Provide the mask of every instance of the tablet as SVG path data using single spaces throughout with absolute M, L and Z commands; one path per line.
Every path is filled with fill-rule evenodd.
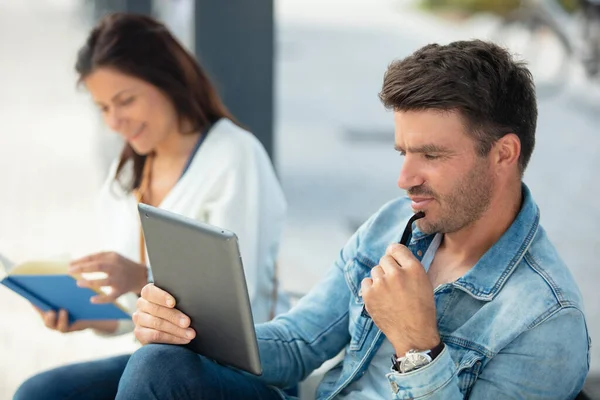
M 232 232 L 185 217 L 171 212 L 140 203 L 138 209 L 155 285 L 173 295 L 176 300 L 176 307 L 191 318 L 191 326 L 197 333 L 196 338 L 185 346 L 195 352 L 222 364 L 234 367 L 256 375 L 262 374 L 254 325 L 242 262 L 236 235 Z

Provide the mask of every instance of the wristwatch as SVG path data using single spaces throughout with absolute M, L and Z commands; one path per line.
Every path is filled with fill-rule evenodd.
M 437 346 L 429 350 L 422 351 L 422 350 L 411 349 L 402 357 L 392 356 L 392 368 L 396 371 L 402 373 L 407 373 L 423 367 L 429 364 L 441 353 L 444 348 L 444 343 L 440 342 Z

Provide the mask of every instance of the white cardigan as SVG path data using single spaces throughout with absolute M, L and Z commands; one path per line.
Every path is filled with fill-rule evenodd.
M 187 171 L 166 196 L 159 207 L 204 222 L 233 231 L 238 237 L 255 324 L 267 321 L 271 310 L 274 280 L 274 264 L 277 258 L 286 209 L 285 199 L 268 155 L 256 137 L 236 125 L 228 119 L 222 119 L 213 125 L 193 159 Z M 114 180 L 117 163 L 115 162 L 103 187 L 99 200 L 99 212 L 102 242 L 105 251 L 114 251 L 134 261 L 139 263 L 140 227 L 136 200 L 132 194 L 126 194 Z M 119 298 L 120 302 L 134 312 L 137 297 L 130 293 Z M 286 311 L 289 307 L 289 299 L 279 291 L 276 314 Z M 132 321 L 121 321 L 115 335 L 132 331 Z

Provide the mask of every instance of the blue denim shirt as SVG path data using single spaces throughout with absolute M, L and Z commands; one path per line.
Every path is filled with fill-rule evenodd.
M 589 341 L 580 292 L 572 276 L 539 224 L 539 210 L 527 188 L 524 184 L 522 207 L 514 222 L 493 247 L 488 250 L 471 270 L 454 282 L 438 286 L 434 292 L 439 333 L 446 346 L 443 352 L 428 366 L 406 374 L 391 371 L 387 376 L 390 399 L 456 399 L 469 397 L 476 399 L 571 399 L 581 390 L 589 368 Z M 295 384 L 306 377 L 324 362 L 344 350 L 344 359 L 326 374 L 317 391 L 317 399 L 332 399 L 345 387 L 363 376 L 385 337 L 371 319 L 361 315 L 363 304 L 359 291 L 362 279 L 368 276 L 390 243 L 399 241 L 403 228 L 412 214 L 409 199 L 401 198 L 387 204 L 373 216 L 353 235 L 324 279 L 289 312 L 268 323 L 257 325 L 257 335 L 264 372 L 261 379 L 274 386 L 283 387 Z M 408 247 L 418 259 L 422 257 L 435 235 L 424 235 L 415 228 Z

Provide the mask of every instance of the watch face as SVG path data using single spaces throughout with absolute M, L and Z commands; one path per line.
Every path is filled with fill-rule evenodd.
M 420 368 L 430 363 L 431 359 L 426 355 L 419 353 L 408 353 L 402 361 L 400 365 L 401 372 L 409 372 L 416 369 Z

